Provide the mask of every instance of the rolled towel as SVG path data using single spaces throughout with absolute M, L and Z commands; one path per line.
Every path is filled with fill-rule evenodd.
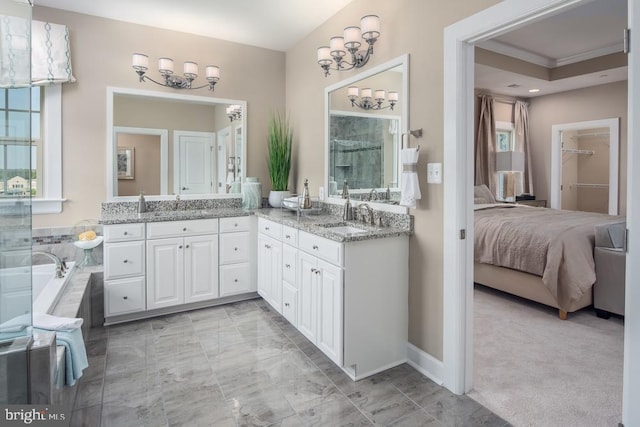
M 69 331 L 77 329 L 81 327 L 83 323 L 83 318 L 71 318 L 54 316 L 43 313 L 35 312 L 33 315 L 33 326 L 36 328 L 52 331 Z
M 65 385 L 73 386 L 82 375 L 84 369 L 88 368 L 88 359 L 81 329 L 77 328 L 69 331 L 56 331 L 56 345 L 60 345 L 65 347 Z M 34 329 L 34 332 L 42 332 L 43 330 Z M 63 374 L 59 372 L 58 375 Z

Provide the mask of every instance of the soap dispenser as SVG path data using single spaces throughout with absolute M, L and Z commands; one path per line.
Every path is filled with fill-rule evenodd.
M 342 192 L 342 196 L 341 194 L 342 199 L 348 199 L 349 197 L 349 187 L 347 181 L 347 179 L 344 179 L 343 187 Z
M 312 206 L 308 185 L 308 179 L 305 179 L 304 184 L 302 199 L 300 203 L 300 207 L 303 209 L 310 209 Z
M 138 208 L 138 213 L 142 213 L 146 212 L 146 202 L 145 200 L 143 191 L 141 190 L 140 192 Z

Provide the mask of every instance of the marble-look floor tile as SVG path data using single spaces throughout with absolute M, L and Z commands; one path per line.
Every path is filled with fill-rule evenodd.
M 71 415 L 71 419 L 69 427 L 77 427 L 100 426 L 100 419 L 102 411 L 102 403 L 96 405 L 79 409 L 73 411 Z
M 153 371 L 123 372 L 106 377 L 104 381 L 103 392 L 103 403 L 124 403 L 140 401 L 143 402 L 155 397 L 160 394 L 161 390 L 157 372 Z
M 146 345 L 124 346 L 113 347 L 109 349 L 107 356 L 107 367 L 109 368 L 115 366 L 122 366 L 139 363 L 147 363 L 153 361 L 155 358 L 156 351 L 154 346 L 151 342 Z
M 234 322 L 227 316 L 225 311 L 224 313 L 226 317 L 222 317 L 210 319 L 204 317 L 200 318 L 192 318 L 191 325 L 195 332 L 201 335 L 205 335 L 211 332 L 211 331 L 227 329 L 231 328 L 235 326 Z
M 306 375 L 286 380 L 278 383 L 278 387 L 294 410 L 298 413 L 303 412 L 310 408 L 317 406 L 329 399 L 334 398 L 336 394 L 340 394 L 339 390 L 333 384 L 321 371 L 316 371 Z
M 216 375 L 219 385 L 226 399 L 234 398 L 260 390 L 273 388 L 277 386 L 273 379 L 264 371 L 255 369 L 257 368 L 251 364 L 244 367 L 217 372 Z
M 103 378 L 105 371 L 106 355 L 100 356 L 88 357 L 88 362 L 89 366 L 83 371 L 82 380 L 85 381 L 89 381 Z
M 106 355 L 107 345 L 107 340 L 106 338 L 103 340 L 98 340 L 88 341 L 86 344 L 86 352 L 88 357 L 98 356 L 102 356 Z
M 341 395 L 336 395 L 335 397 L 324 402 L 297 414 L 302 421 L 304 426 L 325 426 L 338 427 L 347 426 L 351 427 L 360 426 L 368 426 L 372 425 L 371 421 L 366 417 L 345 397 Z
M 439 391 L 432 393 L 430 402 L 424 406 L 425 410 L 443 425 L 449 427 L 453 427 L 470 425 L 498 427 L 502 427 L 506 422 L 483 406 L 467 396 L 460 396 L 453 394 L 442 387 Z
M 387 383 L 372 387 L 366 387 L 352 393 L 347 396 L 364 414 L 376 424 L 385 425 L 395 421 L 412 412 L 420 410 L 418 406 L 391 384 Z
M 423 410 L 417 410 L 411 412 L 407 415 L 392 422 L 386 425 L 390 427 L 441 427 L 441 424 L 433 417 Z
M 133 334 L 150 333 L 152 332 L 151 323 L 149 320 L 142 320 L 114 325 L 107 327 L 109 337 L 124 334 Z
M 187 313 L 193 323 L 200 320 L 209 321 L 217 320 L 228 319 L 228 315 L 224 305 L 220 306 L 213 307 L 194 310 Z
M 107 339 L 108 335 L 108 327 L 93 327 L 89 329 L 88 341 L 104 341 Z
M 163 387 L 168 384 L 182 383 L 197 384 L 211 383 L 215 381 L 215 377 L 211 368 L 207 363 L 203 358 L 201 363 L 179 363 L 172 366 L 159 368 L 159 377 Z
M 227 402 L 230 408 L 238 426 L 268 426 L 285 418 L 295 415 L 295 413 L 287 401 L 279 392 L 277 388 L 266 388 L 243 395 L 231 398 Z
M 170 426 L 182 427 L 185 426 L 209 426 L 213 427 L 224 426 L 235 427 L 236 423 L 231 410 L 223 400 L 210 401 L 205 404 L 194 404 L 186 400 L 179 405 L 173 405 L 170 410 L 165 402 L 168 422 Z
M 240 323 L 236 323 L 237 329 L 244 338 L 256 338 L 274 335 L 284 336 L 284 334 L 280 328 L 274 322 L 260 318 L 250 318 Z
M 159 395 L 157 398 L 140 404 L 131 402 L 121 403 L 105 403 L 102 410 L 101 427 L 158 427 L 168 426 L 168 422 L 163 407 L 162 399 Z
M 263 359 L 255 363 L 257 369 L 265 371 L 276 383 L 280 383 L 310 374 L 314 372 L 319 372 L 318 368 L 303 354 L 299 351 L 292 350 L 269 358 Z
M 79 383 L 74 408 L 75 410 L 101 404 L 103 397 L 103 378 L 90 381 L 82 380 Z
M 191 325 L 191 319 L 187 313 L 180 313 L 178 314 L 174 314 L 153 318 L 151 321 L 151 326 L 155 333 L 160 330 L 173 327 Z

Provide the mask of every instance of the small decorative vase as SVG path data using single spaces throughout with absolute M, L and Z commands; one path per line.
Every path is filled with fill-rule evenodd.
M 262 203 L 262 185 L 256 177 L 247 177 L 244 184 L 242 186 L 242 205 L 243 209 L 256 209 L 261 207 Z
M 272 207 L 277 208 L 283 207 L 282 206 L 282 201 L 286 198 L 291 196 L 291 192 L 287 190 L 283 191 L 277 191 L 271 190 L 269 194 L 269 203 Z

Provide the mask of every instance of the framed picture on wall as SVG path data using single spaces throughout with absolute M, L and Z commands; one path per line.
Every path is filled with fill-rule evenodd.
M 118 179 L 134 179 L 134 147 L 117 147 L 117 173 Z

